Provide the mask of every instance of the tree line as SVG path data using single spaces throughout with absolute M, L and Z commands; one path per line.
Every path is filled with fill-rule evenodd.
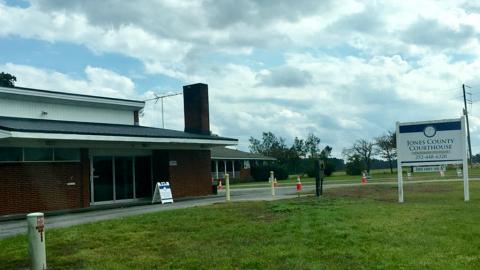
M 357 140 L 350 148 L 343 149 L 342 153 L 347 160 L 345 169 L 347 174 L 356 175 L 360 174 L 363 170 L 370 174 L 374 157 L 379 157 L 382 159 L 387 161 L 391 172 L 393 175 L 393 169 L 396 164 L 397 149 L 396 148 L 396 133 L 392 131 L 388 131 L 388 132 L 373 139 L 374 140 L 361 139 Z
M 320 147 L 320 138 L 313 133 L 309 133 L 306 138 L 295 137 L 291 145 L 287 145 L 286 141 L 283 137 L 277 136 L 271 132 L 263 132 L 260 139 L 250 137 L 249 141 L 250 145 L 249 146 L 250 152 L 276 158 L 277 170 L 281 169 L 287 171 L 288 174 L 301 174 L 306 173 L 313 176 L 314 165 L 312 160 L 323 159 L 326 161 L 327 167 L 326 173 L 332 173 L 337 166 L 343 167 L 343 161 L 341 160 L 330 157 L 332 150 L 331 146 Z
M 277 160 L 276 165 L 284 169 L 290 174 L 306 173 L 313 175 L 313 164 L 312 160 L 321 159 L 325 160 L 329 174 L 336 170 L 345 170 L 347 174 L 356 175 L 360 174 L 365 170 L 368 174 L 373 166 L 377 167 L 381 166 L 390 168 L 390 172 L 393 173 L 393 169 L 396 164 L 396 136 L 394 131 L 389 131 L 371 140 L 363 139 L 356 140 L 351 147 L 343 149 L 342 153 L 346 160 L 346 165 L 343 160 L 331 157 L 332 147 L 330 146 L 320 147 L 321 139 L 313 133 L 309 133 L 306 138 L 295 137 L 291 145 L 287 145 L 286 141 L 283 137 L 277 136 L 271 132 L 263 132 L 261 138 L 250 137 L 249 142 L 249 146 L 250 152 L 276 158 Z

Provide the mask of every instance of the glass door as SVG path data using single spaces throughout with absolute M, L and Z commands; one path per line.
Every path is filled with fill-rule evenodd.
M 95 156 L 93 159 L 93 180 L 93 201 L 96 202 L 107 201 L 111 201 L 114 199 L 113 192 L 114 188 L 113 173 L 113 161 L 112 157 L 99 156 Z
M 135 159 L 135 174 L 136 198 L 144 198 L 152 196 L 152 179 L 151 174 L 152 170 L 151 165 L 151 160 L 150 156 L 136 156 Z
M 141 198 L 147 198 L 152 196 L 152 177 L 151 156 L 92 156 L 92 177 L 91 181 L 92 193 L 92 203 L 111 202 Z
M 132 199 L 134 198 L 133 173 L 133 157 L 115 157 L 115 200 Z

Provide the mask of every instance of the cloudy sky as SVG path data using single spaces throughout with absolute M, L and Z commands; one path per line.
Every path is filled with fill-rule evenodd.
M 260 137 L 263 131 L 271 131 L 291 142 L 295 136 L 306 137 L 311 131 L 321 138 L 323 145 L 332 145 L 338 158 L 343 148 L 360 138 L 370 139 L 394 128 L 396 121 L 413 121 L 460 117 L 463 108 L 461 84 L 467 84 L 472 95 L 471 120 L 473 153 L 480 152 L 480 117 L 480 75 L 480 5 L 475 1 L 425 1 L 283 0 L 241 0 L 85 1 L 42 0 L 22 1 L 0 0 L 0 70 L 18 76 L 17 86 L 135 99 L 148 99 L 155 93 L 180 92 L 183 85 L 200 82 L 209 84 L 211 126 L 214 133 L 240 139 L 239 149 L 247 150 L 249 136 Z M 165 100 L 166 128 L 183 130 L 183 101 L 181 95 Z M 160 105 L 149 103 L 141 120 L 143 125 L 161 126 Z

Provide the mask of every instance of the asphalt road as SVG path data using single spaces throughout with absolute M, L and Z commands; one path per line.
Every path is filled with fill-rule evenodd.
M 159 204 L 127 207 L 103 210 L 96 210 L 78 213 L 72 213 L 55 216 L 46 216 L 45 221 L 46 229 L 53 228 L 65 227 L 99 221 L 119 218 L 148 213 L 208 205 L 225 202 L 225 190 L 221 190 L 218 195 L 179 201 L 172 204 L 167 204 L 163 205 Z M 281 186 L 276 188 L 276 197 L 271 196 L 271 187 L 245 188 L 236 188 L 231 190 L 231 201 L 272 200 L 291 198 L 297 197 L 295 186 Z M 6 221 L 0 222 L 0 239 L 19 234 L 25 234 L 27 230 L 26 220 L 17 220 L 13 221 Z M 351 183 L 347 184 L 325 184 L 324 189 L 338 188 L 361 185 L 360 183 Z M 458 179 L 446 179 L 444 180 L 432 180 L 410 181 L 404 183 L 409 184 L 435 182 L 462 181 Z M 313 192 L 315 187 L 312 184 L 303 186 L 303 192 Z M 396 182 L 380 182 L 376 183 L 372 182 L 367 185 L 389 185 L 396 184 Z M 480 178 L 469 179 L 472 180 L 480 180 Z

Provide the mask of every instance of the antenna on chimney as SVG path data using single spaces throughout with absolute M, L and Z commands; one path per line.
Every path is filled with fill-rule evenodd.
M 162 121 L 162 128 L 165 128 L 164 123 L 164 98 L 180 95 L 183 94 L 180 92 L 178 93 L 171 93 L 160 95 L 156 94 L 158 93 L 153 93 L 155 97 L 150 99 L 144 100 L 145 102 L 155 100 L 155 104 L 157 104 L 160 99 L 161 101 Z

